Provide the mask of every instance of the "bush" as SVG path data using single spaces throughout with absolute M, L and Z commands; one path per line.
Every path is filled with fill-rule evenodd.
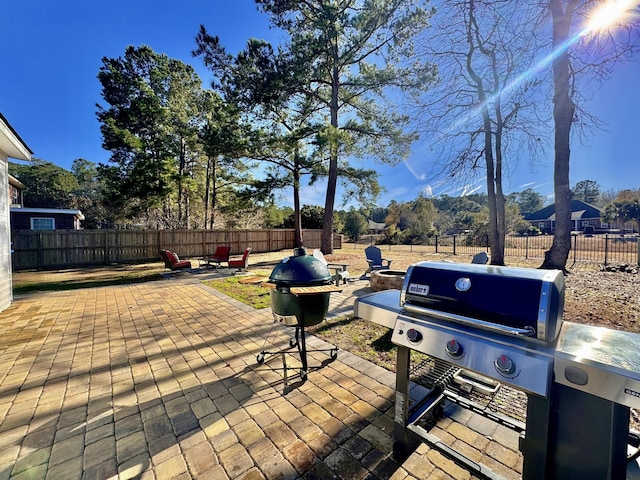
M 540 229 L 532 225 L 528 225 L 528 226 L 516 230 L 517 235 L 523 235 L 534 236 L 541 235 L 542 233 Z

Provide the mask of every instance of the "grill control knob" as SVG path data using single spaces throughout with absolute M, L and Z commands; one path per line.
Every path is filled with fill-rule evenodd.
M 505 355 L 500 355 L 494 362 L 495 367 L 497 371 L 501 374 L 506 375 L 510 375 L 514 373 L 516 368 L 515 364 L 512 359 Z
M 419 343 L 422 339 L 422 334 L 417 330 L 412 328 L 408 330 L 407 331 L 407 337 L 410 342 L 415 343 Z
M 447 342 L 445 346 L 446 352 L 450 357 L 454 358 L 458 358 L 462 356 L 463 352 L 463 348 L 455 339 L 451 339 L 451 340 Z

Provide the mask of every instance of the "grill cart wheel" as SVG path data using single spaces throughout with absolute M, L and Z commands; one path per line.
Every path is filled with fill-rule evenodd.
M 259 353 L 256 358 L 257 363 L 259 364 L 263 364 L 265 359 L 264 353 Z
M 295 347 L 299 344 L 298 343 L 297 339 L 294 338 L 290 338 L 289 340 L 289 344 L 291 348 Z

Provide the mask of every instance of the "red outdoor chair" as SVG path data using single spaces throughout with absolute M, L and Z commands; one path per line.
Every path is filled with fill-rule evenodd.
M 192 268 L 191 262 L 186 260 L 180 260 L 177 254 L 168 250 L 161 250 L 160 254 L 165 264 L 165 267 L 170 269 L 172 271 L 188 269 Z
M 209 255 L 205 255 L 204 259 L 209 267 L 212 263 L 216 263 L 219 268 L 221 262 L 228 262 L 230 254 L 230 246 L 226 245 L 220 245 L 222 246 L 217 246 L 215 252 Z
M 252 248 L 248 247 L 241 256 L 234 256 L 229 258 L 228 263 L 228 268 L 238 268 L 238 271 L 247 270 L 248 268 L 248 258 Z

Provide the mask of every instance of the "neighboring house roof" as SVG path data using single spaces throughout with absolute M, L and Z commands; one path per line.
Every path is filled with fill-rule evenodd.
M 600 218 L 601 212 L 599 209 L 587 203 L 580 200 L 571 200 L 571 219 L 576 220 L 590 218 Z M 532 221 L 542 221 L 544 220 L 555 221 L 555 204 L 552 204 L 538 211 L 524 215 L 525 220 Z
M 387 227 L 386 226 L 384 222 L 380 223 L 381 222 L 375 222 L 371 220 L 368 221 L 369 225 L 369 229 L 372 230 L 383 230 Z
M 30 160 L 33 153 L 31 150 L 11 126 L 4 116 L 0 112 L 0 152 L 2 152 L 9 157 L 21 160 Z
M 27 186 L 22 183 L 16 178 L 9 174 L 8 176 L 9 182 L 9 184 L 21 190 L 25 190 Z
M 80 210 L 66 209 L 39 208 L 26 207 L 9 207 L 12 212 L 24 213 L 47 214 L 65 214 L 72 215 L 76 216 L 80 221 L 86 219 Z

